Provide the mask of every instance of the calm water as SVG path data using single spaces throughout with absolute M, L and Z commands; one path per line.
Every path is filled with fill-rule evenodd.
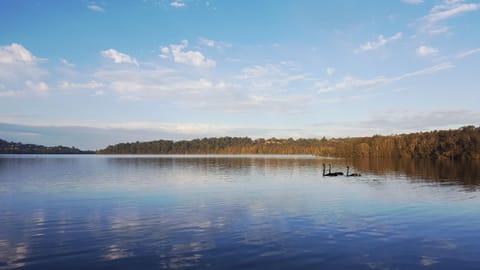
M 480 269 L 480 166 L 476 163 L 389 161 L 361 161 L 325 160 L 309 157 L 262 156 L 258 157 L 206 156 L 20 156 L 0 155 L 0 269 L 311 269 Z M 362 177 L 322 177 L 322 162 L 332 163 L 335 169 L 345 171 L 345 166 L 350 165 L 354 172 L 362 172 Z

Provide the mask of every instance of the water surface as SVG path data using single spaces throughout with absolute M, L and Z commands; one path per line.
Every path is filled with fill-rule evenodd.
M 477 162 L 457 163 L 453 162 L 362 160 L 352 161 L 318 158 L 307 156 L 67 156 L 3 155 L 0 159 L 0 269 L 291 269 L 477 269 L 480 264 L 480 215 L 479 168 Z M 335 170 L 344 171 L 348 164 L 353 171 L 362 173 L 362 177 L 322 177 L 322 163 L 331 163 Z

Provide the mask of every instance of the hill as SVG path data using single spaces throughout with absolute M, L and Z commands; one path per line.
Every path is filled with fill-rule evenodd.
M 0 154 L 92 154 L 96 152 L 92 151 L 83 151 L 73 147 L 55 146 L 51 147 L 33 144 L 24 144 L 16 142 L 10 142 L 0 139 Z

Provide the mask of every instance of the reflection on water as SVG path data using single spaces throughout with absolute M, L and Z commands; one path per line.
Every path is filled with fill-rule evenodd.
M 360 159 L 353 162 L 359 170 L 367 171 L 371 173 L 383 175 L 394 174 L 403 174 L 419 181 L 429 181 L 444 182 L 448 181 L 471 187 L 472 189 L 476 189 L 480 183 L 480 161 L 476 160 L 470 161 L 434 160 L 420 160 L 398 159 Z
M 24 243 L 21 242 L 16 244 L 11 243 L 6 240 L 0 240 L 0 258 L 4 261 L 0 262 L 0 267 L 5 266 L 9 266 L 12 268 L 18 268 L 24 266 L 23 260 L 26 258 L 28 252 L 27 248 Z
M 322 159 L 305 156 L 24 156 L 0 156 L 0 269 L 209 269 L 299 269 L 477 269 L 480 262 L 477 254 L 480 249 L 480 197 L 478 191 L 478 162 L 456 163 L 447 161 L 359 160 Z M 363 177 L 322 177 L 322 163 L 332 164 L 335 170 L 345 171 L 347 164 L 356 172 L 362 173 Z

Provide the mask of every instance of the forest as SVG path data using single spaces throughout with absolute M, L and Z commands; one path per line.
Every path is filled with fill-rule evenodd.
M 295 139 L 291 138 L 285 139 L 272 138 L 268 139 L 253 139 L 246 137 L 230 137 L 208 138 L 176 141 L 168 140 L 161 140 L 146 142 L 122 143 L 109 146 L 102 150 L 97 151 L 97 154 L 306 154 L 330 157 L 363 158 L 401 158 L 424 159 L 447 159 L 451 160 L 480 159 L 480 127 L 466 126 L 461 128 L 452 130 L 442 130 L 385 136 L 377 135 L 370 137 L 363 137 L 320 139 Z

